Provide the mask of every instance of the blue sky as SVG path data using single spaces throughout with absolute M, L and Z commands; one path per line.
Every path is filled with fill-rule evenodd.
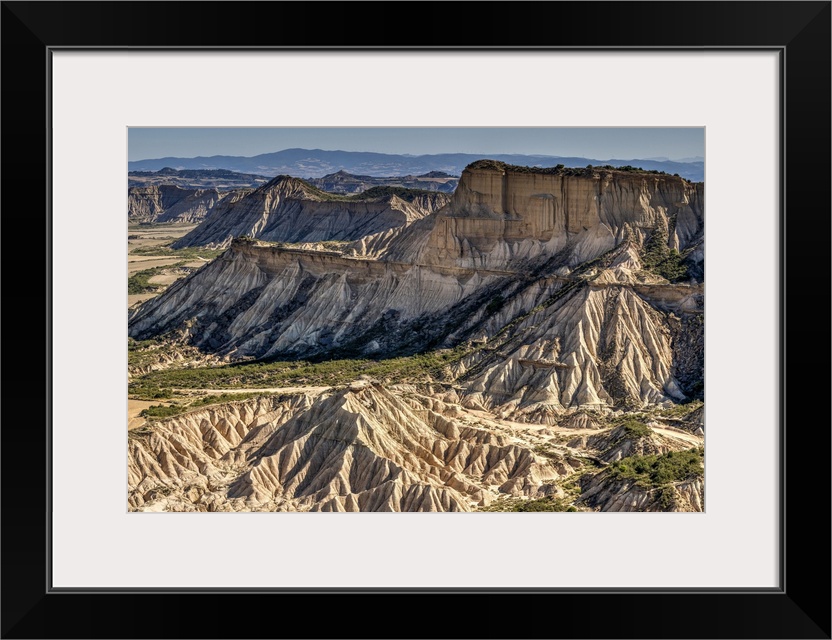
M 377 152 L 416 155 L 442 153 L 470 153 L 485 154 L 508 153 L 587 157 L 601 160 L 660 157 L 666 157 L 672 160 L 704 155 L 704 128 L 414 128 L 129 128 L 129 161 L 167 157 L 189 157 L 219 155 L 251 156 L 292 148 Z

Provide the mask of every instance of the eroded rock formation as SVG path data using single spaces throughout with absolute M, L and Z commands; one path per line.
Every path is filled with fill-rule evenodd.
M 220 258 L 141 307 L 130 320 L 130 335 L 142 339 L 187 326 L 190 342 L 205 350 L 233 357 L 278 357 L 336 353 L 344 355 L 390 355 L 458 344 L 466 340 L 491 340 L 491 350 L 480 350 L 462 365 L 471 379 L 471 401 L 536 420 L 571 406 L 611 405 L 627 400 L 638 406 L 678 400 L 695 391 L 699 341 L 681 328 L 685 316 L 701 312 L 702 285 L 695 283 L 668 284 L 663 278 L 644 271 L 638 257 L 642 239 L 658 226 L 666 231 L 682 214 L 696 221 L 701 236 L 701 188 L 674 177 L 620 173 L 583 176 L 517 173 L 489 166 L 466 170 L 450 205 L 393 235 L 375 258 L 331 251 L 309 251 L 259 245 L 250 241 L 235 241 Z M 256 191 L 258 204 L 272 197 L 294 203 L 305 187 L 300 181 L 278 180 L 268 189 Z M 673 233 L 667 236 L 682 248 L 702 237 Z M 685 381 L 683 388 L 675 377 L 678 362 Z M 508 324 L 511 331 L 496 339 Z
M 128 220 L 132 222 L 151 223 L 177 222 L 182 223 L 200 222 L 229 192 L 222 193 L 214 189 L 187 189 L 172 185 L 155 185 L 149 186 L 129 187 L 128 192 Z
M 192 412 L 131 435 L 129 447 L 129 505 L 133 508 L 184 510 L 449 511 L 471 511 L 502 494 L 532 497 L 546 495 L 546 482 L 575 472 L 566 459 L 535 455 L 528 443 L 519 443 L 508 434 L 466 424 L 442 414 L 443 404 L 411 393 L 406 398 L 369 381 L 359 381 L 340 391 L 258 399 Z
M 338 197 L 319 191 L 303 181 L 286 176 L 278 176 L 267 184 L 226 207 L 217 208 L 203 224 L 174 243 L 173 247 L 203 246 L 222 248 L 228 247 L 233 239 L 244 236 L 266 241 L 295 243 L 303 242 L 355 240 L 365 236 L 405 226 L 431 213 L 448 202 L 450 196 L 440 193 L 415 192 L 374 197 L 371 192 L 366 198 Z
M 437 389 L 394 389 L 363 380 L 344 387 L 203 409 L 158 423 L 130 438 L 130 508 L 160 510 L 468 511 L 484 507 L 496 499 L 569 499 L 582 510 L 703 510 L 702 479 L 693 476 L 655 486 L 617 480 L 604 469 L 627 457 L 660 455 L 701 445 L 704 436 L 701 408 L 681 420 L 661 413 L 703 393 L 703 186 L 672 176 L 609 170 L 527 170 L 485 160 L 466 169 L 452 198 L 438 194 L 411 202 L 326 200 L 302 182 L 282 177 L 229 205 L 221 204 L 181 245 L 208 243 L 229 247 L 221 256 L 131 313 L 128 332 L 136 339 L 167 336 L 225 360 L 360 357 L 382 358 L 453 347 L 460 352 L 436 378 Z M 658 422 L 629 431 L 614 417 L 647 410 Z M 313 247 L 277 246 L 263 241 L 304 242 L 336 239 L 350 242 Z M 673 262 L 666 271 L 655 267 L 659 259 Z

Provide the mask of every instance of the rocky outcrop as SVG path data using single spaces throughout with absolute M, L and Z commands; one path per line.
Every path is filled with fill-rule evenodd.
M 265 241 L 295 243 L 323 241 L 347 241 L 405 226 L 431 213 L 448 202 L 448 195 L 438 193 L 369 196 L 362 199 L 339 197 L 319 191 L 303 181 L 286 176 L 279 176 L 262 187 L 248 194 L 230 206 L 219 208 L 200 226 L 174 243 L 172 247 L 205 246 L 216 248 L 227 248 L 234 238 L 245 236 Z
M 605 463 L 612 463 L 630 456 L 660 455 L 672 451 L 679 451 L 689 448 L 691 443 L 687 440 L 677 437 L 665 435 L 646 426 L 637 430 L 627 425 L 622 425 L 596 435 L 584 436 L 568 443 L 570 447 L 597 451 L 595 458 Z
M 441 271 L 395 262 L 347 258 L 334 252 L 320 252 L 257 246 L 257 242 L 235 241 L 227 252 L 189 278 L 176 282 L 165 294 L 144 304 L 130 320 L 130 336 L 144 338 L 188 325 L 192 342 L 205 350 L 243 356 L 271 357 L 280 354 L 307 355 L 340 349 L 370 353 L 392 349 L 418 351 L 435 331 L 448 331 L 448 325 L 440 322 L 415 333 L 413 327 L 429 315 L 440 317 L 443 312 L 459 322 L 469 319 L 464 310 L 453 309 L 454 304 L 476 294 L 480 288 L 505 278 L 500 274 L 474 274 L 455 270 Z
M 166 222 L 189 223 L 202 221 L 206 216 L 226 195 L 214 189 L 187 189 L 172 185 L 154 185 L 128 188 L 128 221 L 136 223 L 162 223 Z
M 610 482 L 603 474 L 599 474 L 585 487 L 581 498 L 582 502 L 598 510 L 608 512 L 704 512 L 704 481 L 702 477 L 686 481 L 673 483 L 660 487 L 645 487 L 633 482 Z
M 557 298 L 552 304 L 526 316 L 509 330 L 508 337 L 492 350 L 479 350 L 462 362 L 469 379 L 467 400 L 521 421 L 553 423 L 569 407 L 603 408 L 623 403 L 633 407 L 677 401 L 684 397 L 675 379 L 671 338 L 664 316 L 627 288 L 586 286 Z
M 636 423 L 631 421 L 607 434 L 593 436 L 587 440 L 587 445 L 603 447 L 604 451 L 595 459 L 613 463 L 595 474 L 584 474 L 580 479 L 581 495 L 578 502 L 592 508 L 603 511 L 704 511 L 704 451 L 701 440 L 680 431 L 675 432 Z M 632 450 L 621 452 L 622 444 Z

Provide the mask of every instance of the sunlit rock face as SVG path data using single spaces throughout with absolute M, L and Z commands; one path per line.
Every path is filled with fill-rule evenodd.
M 411 393 L 405 397 L 372 382 L 358 381 L 346 389 L 249 400 L 193 412 L 160 423 L 147 433 L 131 435 L 128 451 L 129 508 L 137 510 L 216 511 L 472 511 L 501 494 L 537 498 L 551 491 L 548 482 L 575 471 L 566 458 L 536 456 L 529 443 L 519 443 L 507 434 L 468 425 L 444 413 L 459 414 L 441 402 Z
M 636 407 L 680 400 L 698 382 L 697 333 L 689 318 L 702 313 L 702 285 L 693 281 L 673 284 L 643 269 L 640 256 L 645 240 L 658 231 L 666 236 L 668 248 L 697 248 L 703 236 L 702 186 L 673 176 L 605 170 L 518 170 L 485 160 L 464 170 L 457 190 L 448 204 L 425 215 L 412 215 L 394 229 L 375 232 L 339 248 L 264 246 L 255 240 L 232 240 L 223 255 L 135 311 L 130 319 L 130 336 L 142 339 L 174 331 L 202 350 L 231 358 L 307 357 L 316 355 L 382 357 L 499 338 L 499 351 L 480 351 L 459 366 L 467 381 L 466 401 L 525 420 L 549 420 L 558 413 L 578 406 L 611 406 L 626 400 Z M 279 220 L 296 220 L 286 228 L 311 230 L 315 219 L 287 218 L 289 210 L 309 194 L 303 182 L 280 178 L 235 205 L 262 212 L 269 202 L 283 202 Z M 258 232 L 263 237 L 281 227 L 268 214 Z M 315 202 L 315 207 L 334 207 L 340 203 Z
M 264 396 L 195 409 L 130 432 L 128 455 L 130 510 L 155 511 L 474 511 L 507 501 L 563 500 L 562 509 L 589 511 L 703 511 L 704 479 L 697 471 L 658 485 L 614 472 L 614 465 L 630 457 L 687 456 L 704 442 L 703 405 L 678 413 L 679 404 L 701 392 L 704 371 L 703 186 L 673 176 L 601 169 L 527 169 L 483 160 L 467 167 L 452 198 L 441 193 L 356 201 L 332 200 L 299 181 L 281 176 L 260 189 L 224 199 L 180 244 L 225 247 L 225 253 L 131 312 L 128 334 L 137 339 L 158 337 L 187 355 L 188 362 L 322 358 L 378 359 L 455 348 L 454 357 L 415 379 L 340 378 L 323 386 L 282 387 Z M 685 277 L 663 276 L 650 252 L 686 261 Z
M 517 172 L 499 164 L 487 162 L 474 164 L 464 171 L 451 204 L 440 212 L 422 258 L 425 262 L 469 267 L 506 268 L 516 261 L 569 250 L 563 262 L 574 265 L 590 260 L 620 243 L 629 235 L 640 235 L 657 227 L 667 228 L 673 224 L 672 247 L 683 250 L 701 234 L 703 223 L 703 186 L 672 176 L 599 170 L 576 175 L 553 171 L 544 173 Z

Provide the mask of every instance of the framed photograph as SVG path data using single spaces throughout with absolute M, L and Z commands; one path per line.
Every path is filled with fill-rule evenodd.
M 5 331 L 2 637 L 250 637 L 277 632 L 260 617 L 245 618 L 229 606 L 301 604 L 463 604 L 481 612 L 437 633 L 437 620 L 408 621 L 405 636 L 830 638 L 828 365 L 810 367 L 806 353 L 828 355 L 828 304 L 797 312 L 801 292 L 829 269 L 830 2 L 482 3 L 476 29 L 470 5 L 385 5 L 409 16 L 396 44 L 366 21 L 380 6 L 367 3 L 3 3 Z M 195 156 L 255 156 L 278 130 L 304 157 L 242 164 Z M 245 215 L 289 191 L 300 213 L 290 229 Z M 395 636 L 402 632 L 349 630 L 334 616 L 322 616 L 308 637 Z M 321 150 L 387 153 L 373 163 L 335 164 Z M 399 300 L 412 287 L 413 310 L 384 305 L 382 290 L 394 280 Z M 170 142 L 222 137 L 251 146 L 198 148 Z M 597 154 L 567 149 L 567 130 L 599 143 Z M 309 469 L 337 454 L 351 461 L 329 476 Z M 395 462 L 402 475 L 391 491 L 372 479 Z M 366 227 L 343 235 L 352 209 L 373 213 Z M 339 453 L 342 431 L 363 426 L 367 438 Z M 419 285 L 377 269 L 382 254 L 388 269 L 419 269 Z M 163 605 L 182 612 L 170 628 L 148 613 Z M 289 442 L 260 427 L 279 423 L 298 432 Z M 460 156 L 423 167 L 413 159 L 420 153 Z M 182 200 L 164 204 L 159 172 Z M 439 434 L 427 452 L 417 418 Z M 358 311 L 328 317 L 341 295 Z M 573 287 L 599 298 L 565 303 Z M 295 314 L 277 317 L 264 292 Z M 609 150 L 627 133 L 632 155 Z M 128 390 L 136 422 L 124 429 Z M 200 438 L 199 453 L 188 449 L 188 428 Z M 235 419 L 219 413 L 220 401 L 234 403 Z M 465 464 L 445 453 L 466 446 Z M 212 295 L 213 312 L 192 305 Z

